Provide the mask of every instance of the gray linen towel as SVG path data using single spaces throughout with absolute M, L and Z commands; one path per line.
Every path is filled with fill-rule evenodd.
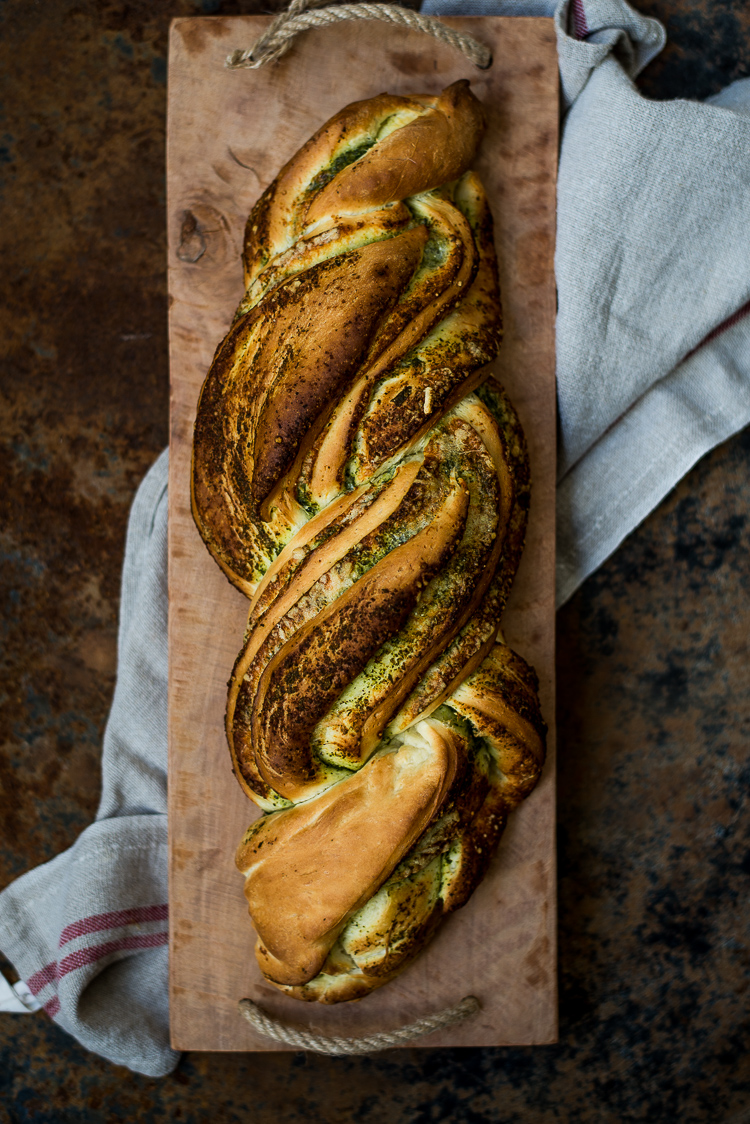
M 556 272 L 558 288 L 557 369 L 561 440 L 558 498 L 558 603 L 562 603 L 644 517 L 702 454 L 750 421 L 750 316 L 743 316 L 750 294 L 750 81 L 736 83 L 707 105 L 685 101 L 654 103 L 639 96 L 630 79 L 663 47 L 664 29 L 618 0 L 564 0 L 555 12 L 566 115 L 559 172 Z M 179 1057 L 168 1045 L 166 802 L 167 599 L 166 595 L 167 459 L 165 452 L 145 477 L 131 511 L 123 576 L 117 686 L 103 747 L 103 794 L 97 818 L 67 853 L 19 878 L 0 895 L 0 946 L 28 985 L 0 996 L 0 1011 L 43 1009 L 87 1048 L 153 1077 L 171 1072 Z M 422 10 L 438 13 L 550 15 L 553 6 L 545 0 L 429 0 Z
M 560 428 L 557 512 L 557 603 L 563 604 L 587 576 L 605 560 L 703 454 L 750 423 L 750 79 L 740 80 L 705 104 L 686 100 L 655 102 L 641 96 L 631 81 L 665 44 L 662 25 L 635 12 L 622 0 L 574 0 L 555 5 L 551 0 L 425 0 L 423 13 L 445 14 L 555 15 L 565 116 L 560 153 L 555 267 L 558 298 L 556 332 L 558 404 Z M 726 329 L 709 341 L 705 339 L 723 324 Z
M 37 1004 L 86 1047 L 115 1062 L 154 1077 L 170 1073 L 180 1056 L 169 1047 L 166 771 L 167 755 L 167 451 L 163 452 L 140 486 L 130 513 L 122 581 L 116 690 L 104 737 L 102 794 L 96 820 L 67 852 L 21 876 L 0 894 L 0 948 L 20 973 L 36 1003 L 25 1001 L 30 1010 Z

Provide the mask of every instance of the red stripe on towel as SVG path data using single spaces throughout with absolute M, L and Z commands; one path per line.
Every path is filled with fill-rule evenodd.
M 55 961 L 45 966 L 26 981 L 30 991 L 35 995 L 39 993 L 43 988 L 56 979 L 57 962 Z
M 52 1019 L 60 1012 L 61 1006 L 60 1002 L 56 994 L 48 1003 L 44 1005 L 43 1009 Z
M 572 7 L 574 30 L 576 39 L 581 40 L 585 39 L 590 33 L 588 27 L 583 4 L 583 0 L 573 0 Z
M 168 904 L 163 904 L 140 907 L 94 915 L 79 920 L 65 928 L 60 935 L 59 947 L 76 938 L 90 933 L 141 922 L 159 921 L 168 920 Z
M 703 346 L 719 336 L 725 331 L 732 327 L 750 314 L 750 301 L 749 301 L 705 336 L 702 341 L 686 355 L 685 360 L 691 356 Z
M 167 944 L 169 937 L 166 931 L 150 934 L 138 934 L 126 937 L 100 945 L 87 947 L 70 954 L 58 962 L 52 962 L 36 973 L 26 982 L 32 994 L 37 995 L 48 985 L 56 982 L 71 971 L 84 966 L 114 952 L 128 950 L 148 949 Z
M 90 946 L 76 951 L 63 958 L 59 963 L 56 979 L 60 979 L 74 970 L 92 963 L 112 953 L 120 951 L 153 948 L 166 944 L 168 940 L 168 932 L 161 932 L 152 934 L 136 935 L 109 942 L 99 946 Z

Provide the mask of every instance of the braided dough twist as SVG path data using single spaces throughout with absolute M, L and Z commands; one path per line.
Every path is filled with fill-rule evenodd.
M 343 108 L 291 159 L 257 203 L 247 223 L 244 253 L 246 292 L 201 392 L 194 437 L 192 511 L 214 560 L 251 601 L 247 633 L 229 685 L 227 731 L 235 774 L 243 789 L 267 814 L 249 828 L 237 851 L 264 976 L 291 996 L 330 1002 L 360 997 L 400 972 L 430 937 L 442 915 L 464 905 L 487 869 L 509 812 L 534 788 L 543 763 L 545 734 L 534 671 L 498 638 L 499 622 L 523 547 L 529 496 L 527 453 L 520 424 L 500 385 L 480 369 L 498 353 L 502 327 L 492 221 L 481 184 L 469 167 L 483 129 L 481 107 L 463 81 L 432 97 L 378 97 Z

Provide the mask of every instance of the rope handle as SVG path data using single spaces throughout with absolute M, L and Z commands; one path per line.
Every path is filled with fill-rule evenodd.
M 240 999 L 238 1006 L 239 1014 L 246 1019 L 258 1033 L 272 1040 L 305 1050 L 309 1050 L 324 1054 L 345 1056 L 367 1054 L 399 1046 L 461 1022 L 477 1013 L 482 1006 L 474 996 L 466 996 L 458 1004 L 392 1031 L 376 1033 L 360 1037 L 345 1037 L 329 1036 L 296 1028 L 270 1015 L 248 998 Z
M 312 28 L 321 27 L 348 20 L 376 20 L 422 31 L 459 50 L 480 69 L 487 69 L 493 61 L 489 48 L 472 37 L 456 32 L 434 17 L 425 16 L 394 4 L 382 3 L 346 3 L 327 7 L 328 0 L 292 0 L 288 8 L 280 13 L 249 50 L 234 50 L 226 59 L 225 66 L 229 69 L 257 69 L 271 62 L 277 61 L 288 51 L 297 35 Z

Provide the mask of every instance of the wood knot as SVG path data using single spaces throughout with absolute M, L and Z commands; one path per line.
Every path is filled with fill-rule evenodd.
M 206 242 L 198 220 L 192 211 L 188 210 L 183 213 L 179 244 L 176 252 L 179 259 L 184 262 L 195 263 L 204 255 L 206 248 Z
M 228 227 L 227 221 L 223 214 L 210 204 L 199 202 L 193 202 L 178 214 L 179 230 L 179 237 L 177 241 L 176 256 L 181 261 L 193 265 L 205 257 L 206 262 L 225 260 L 227 249 Z

